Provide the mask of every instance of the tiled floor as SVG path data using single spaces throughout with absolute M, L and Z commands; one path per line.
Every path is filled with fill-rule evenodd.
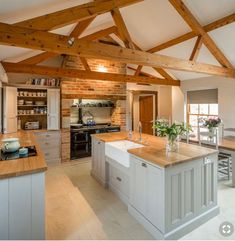
M 90 176 L 90 163 L 89 159 L 83 159 L 82 161 L 55 166 L 48 169 L 46 177 L 46 213 L 47 239 L 125 239 L 154 239 L 128 212 L 127 207 L 110 191 L 105 189 Z M 182 239 L 235 239 L 235 234 L 227 238 L 223 237 L 219 232 L 219 226 L 224 221 L 232 222 L 235 226 L 235 189 L 229 187 L 229 183 L 225 183 L 219 185 L 219 204 L 221 208 L 221 213 L 216 217 L 184 237 Z

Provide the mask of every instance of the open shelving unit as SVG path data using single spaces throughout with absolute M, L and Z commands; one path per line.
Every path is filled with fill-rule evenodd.
M 17 85 L 17 97 L 18 103 L 17 107 L 18 117 L 21 123 L 21 128 L 24 129 L 25 127 L 25 123 L 28 122 L 32 122 L 39 121 L 40 125 L 39 128 L 46 129 L 47 127 L 47 91 L 48 87 L 46 86 L 39 86 L 21 85 Z M 36 101 L 44 101 L 44 104 L 40 105 L 39 104 L 35 104 Z M 32 104 L 28 104 L 24 103 L 27 101 L 32 101 Z M 20 100 L 24 102 L 23 104 L 19 104 Z

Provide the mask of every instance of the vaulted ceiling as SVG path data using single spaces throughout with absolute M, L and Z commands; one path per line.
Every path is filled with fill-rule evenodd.
M 128 30 L 131 39 L 139 47 L 144 50 L 148 50 L 170 40 L 192 31 L 192 29 L 179 13 L 170 1 L 166 0 L 146 0 L 119 9 Z M 0 0 L 0 22 L 11 24 L 71 7 L 93 1 L 83 0 L 42 0 L 38 1 L 24 0 L 20 0 L 16 1 L 12 0 Z M 235 7 L 234 0 L 183 0 L 184 3 L 202 27 L 224 17 L 235 13 Z M 211 31 L 205 37 L 211 38 L 228 61 L 235 67 L 235 21 L 224 26 Z M 42 51 L 16 47 L 0 45 L 0 61 L 18 62 L 43 52 Z M 189 60 L 193 49 L 197 40 L 199 41 L 196 36 L 188 40 L 157 52 L 157 53 L 179 58 Z M 97 16 L 87 27 L 80 37 L 86 36 L 98 31 L 116 25 L 110 12 Z M 203 42 L 197 57 L 198 62 L 206 63 L 221 66 L 221 65 L 212 54 Z M 206 76 L 205 74 L 179 71 L 180 70 L 167 70 L 167 73 L 173 76 L 177 79 L 184 80 Z M 68 36 L 77 24 L 71 24 L 64 27 L 52 30 L 51 32 Z M 151 67 L 142 67 L 143 71 L 158 77 L 163 77 Z M 119 41 L 116 35 L 110 33 L 110 36 Z M 129 64 L 129 66 L 136 69 L 138 65 Z M 136 72 L 129 69 L 130 74 Z

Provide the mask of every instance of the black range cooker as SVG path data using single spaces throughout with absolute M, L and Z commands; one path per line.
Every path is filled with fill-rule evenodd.
M 121 131 L 119 126 L 105 125 L 85 126 L 81 126 L 81 127 L 74 125 L 76 126 L 71 125 L 70 132 L 71 130 L 71 160 L 77 159 L 79 158 L 91 156 L 91 150 L 92 146 L 91 135 L 93 134 L 102 133 L 117 132 Z

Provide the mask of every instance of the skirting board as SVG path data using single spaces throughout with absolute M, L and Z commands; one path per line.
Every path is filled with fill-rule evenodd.
M 185 235 L 189 233 L 198 227 L 219 214 L 219 208 L 217 205 L 206 212 L 196 217 L 188 222 L 173 230 L 165 234 L 164 234 L 151 223 L 140 214 L 135 208 L 130 205 L 128 205 L 128 212 L 137 219 L 139 223 L 143 225 L 147 231 L 151 233 L 155 239 L 160 240 L 177 240 Z

